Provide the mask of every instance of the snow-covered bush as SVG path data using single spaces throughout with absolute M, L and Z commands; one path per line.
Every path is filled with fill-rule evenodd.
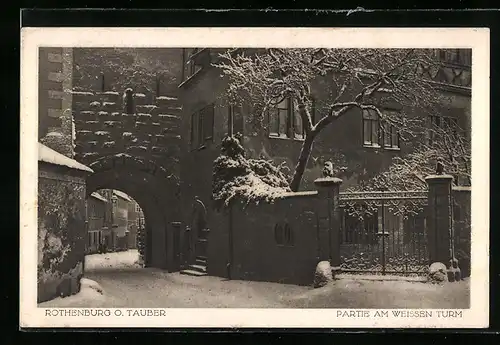
M 229 136 L 223 139 L 221 146 L 221 155 L 214 161 L 213 180 L 213 198 L 216 208 L 227 207 L 232 200 L 236 198 L 247 204 L 252 203 L 258 204 L 261 201 L 271 202 L 285 193 L 291 191 L 285 175 L 281 172 L 280 168 L 273 165 L 268 161 L 259 159 L 249 159 L 245 157 L 245 152 L 238 139 L 232 136 Z
M 57 269 L 59 265 L 63 262 L 66 257 L 71 250 L 70 245 L 63 243 L 62 239 L 49 231 L 45 227 L 41 227 L 39 231 L 38 246 L 38 280 L 44 282 L 56 278 L 61 274 Z

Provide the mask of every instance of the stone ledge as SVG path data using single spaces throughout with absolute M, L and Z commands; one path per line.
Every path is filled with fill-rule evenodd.
M 441 182 L 446 182 L 451 181 L 453 180 L 453 176 L 445 174 L 441 175 L 430 175 L 426 177 L 425 178 L 426 181 Z
M 471 186 L 453 186 L 452 189 L 453 191 L 462 192 L 471 192 Z
M 334 177 L 322 177 L 324 178 L 319 178 L 315 180 L 314 179 L 314 184 L 318 187 L 330 187 L 336 185 L 338 185 L 342 183 L 342 179 Z

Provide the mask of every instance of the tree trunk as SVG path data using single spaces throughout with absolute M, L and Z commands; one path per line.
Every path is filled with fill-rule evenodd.
M 315 135 L 309 133 L 306 137 L 303 143 L 297 164 L 290 185 L 291 190 L 295 192 L 299 190 L 300 184 L 306 167 L 311 153 Z

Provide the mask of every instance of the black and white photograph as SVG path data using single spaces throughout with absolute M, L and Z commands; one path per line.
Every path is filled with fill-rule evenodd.
M 232 40 L 210 40 L 210 31 L 191 41 L 154 40 L 144 31 L 144 41 L 130 39 L 126 45 L 113 44 L 116 33 L 93 33 L 86 29 L 97 44 L 81 44 L 76 37 L 61 34 L 60 44 L 52 37 L 29 48 L 29 72 L 22 73 L 30 106 L 21 111 L 33 120 L 21 122 L 21 162 L 38 158 L 30 172 L 33 183 L 23 195 L 35 197 L 35 209 L 20 211 L 30 224 L 21 229 L 21 293 L 29 294 L 30 322 L 46 325 L 59 322 L 78 325 L 85 318 L 85 325 L 151 323 L 169 327 L 179 309 L 196 328 L 196 314 L 208 325 L 211 312 L 239 311 L 238 324 L 244 326 L 244 315 L 258 312 L 250 324 L 256 326 L 260 317 L 280 322 L 277 312 L 298 316 L 287 325 L 315 325 L 312 317 L 299 316 L 305 309 L 321 313 L 321 324 L 375 327 L 375 321 L 400 327 L 471 326 L 487 323 L 487 305 L 489 229 L 480 203 L 488 199 L 488 127 L 488 99 L 475 92 L 488 93 L 489 56 L 482 56 L 490 36 L 474 29 L 447 30 L 414 34 L 380 32 L 378 37 L 387 37 L 386 43 L 361 44 L 363 29 L 342 45 L 339 31 L 291 33 L 289 45 L 273 36 L 269 27 L 248 44 L 233 34 Z M 455 35 L 464 39 L 458 46 L 449 38 Z M 366 33 L 365 43 L 375 36 Z

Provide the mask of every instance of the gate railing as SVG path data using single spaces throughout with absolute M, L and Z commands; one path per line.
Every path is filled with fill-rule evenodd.
M 369 191 L 365 192 L 343 192 L 339 193 L 339 206 L 344 208 L 349 211 L 349 215 L 363 217 L 364 214 L 369 214 L 382 206 L 386 207 L 396 215 L 400 215 L 404 216 L 411 215 L 415 215 L 421 212 L 428 203 L 428 191 Z
M 428 265 L 425 230 L 425 222 L 422 216 L 428 204 L 428 191 L 370 191 L 368 192 L 347 192 L 339 193 L 339 205 L 342 216 L 340 233 L 341 268 L 343 272 L 359 273 L 411 275 L 417 275 L 425 273 Z

